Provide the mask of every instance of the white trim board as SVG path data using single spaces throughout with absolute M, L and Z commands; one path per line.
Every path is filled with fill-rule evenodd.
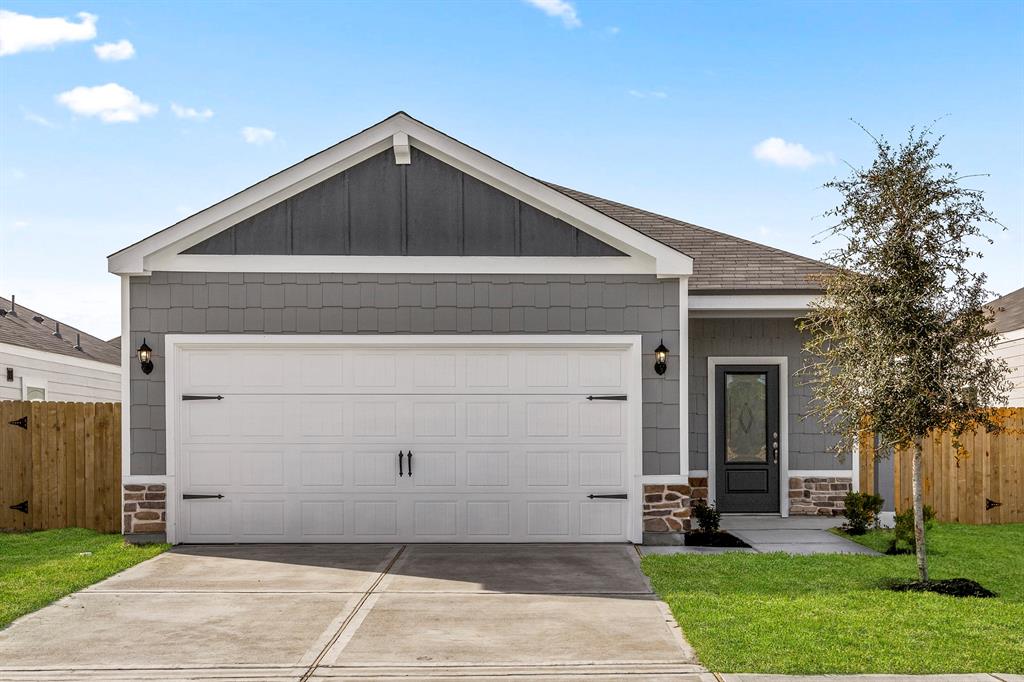
M 107 363 L 83 357 L 78 357 L 45 351 L 18 345 L 0 342 L 0 352 L 8 353 L 29 359 L 33 359 L 62 364 L 69 366 L 115 373 L 120 372 L 120 367 L 116 364 Z
M 628 492 L 629 500 L 629 528 L 626 535 L 630 542 L 642 542 L 642 518 L 643 500 L 642 477 L 642 363 L 644 358 L 641 335 L 635 335 L 426 335 L 328 335 L 196 334 L 167 334 L 165 338 L 166 467 L 164 476 L 125 476 L 123 480 L 150 481 L 159 480 L 167 485 L 166 499 L 167 539 L 172 544 L 177 541 L 176 523 L 179 491 L 176 484 L 180 464 L 176 451 L 176 444 L 181 401 L 177 374 L 182 350 L 223 346 L 268 347 L 282 346 L 305 347 L 401 347 L 423 348 L 480 346 L 487 347 L 547 347 L 570 346 L 617 349 L 627 351 L 632 370 L 627 394 L 638 398 L 629 401 L 630 415 Z
M 717 467 L 716 446 L 715 403 L 716 393 L 715 370 L 718 365 L 777 365 L 779 369 L 779 423 L 780 433 L 779 479 L 780 515 L 784 518 L 789 517 L 788 479 L 790 475 L 789 461 L 788 389 L 789 385 L 788 356 L 708 356 L 708 377 L 707 395 L 708 403 L 708 503 L 714 503 L 716 496 L 716 471 Z
M 648 261 L 651 273 L 666 277 L 692 274 L 692 261 L 690 257 L 428 126 L 400 111 L 381 122 L 194 215 L 108 257 L 108 269 L 115 274 L 148 274 L 157 269 L 179 270 L 180 252 L 239 222 L 387 149 L 405 141 L 436 158 L 536 208 L 553 216 L 635 258 Z M 466 272 L 461 264 L 467 258 L 456 258 L 459 269 L 436 270 L 445 266 L 446 259 L 428 258 L 434 272 Z M 297 271 L 298 263 L 316 262 L 321 257 L 287 256 L 291 271 Z M 251 258 L 231 257 L 232 271 L 251 269 Z M 356 267 L 361 260 L 346 262 L 334 260 L 330 272 L 359 272 L 337 268 Z M 363 258 L 366 262 L 386 263 L 395 257 L 342 257 L 333 259 Z M 195 261 L 181 261 L 186 265 Z
M 703 294 L 693 291 L 689 297 L 688 309 L 692 317 L 797 317 L 806 313 L 812 304 L 819 296 L 815 294 L 739 294 L 731 295 Z

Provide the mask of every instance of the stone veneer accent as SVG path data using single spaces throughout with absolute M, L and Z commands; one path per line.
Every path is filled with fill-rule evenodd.
M 124 484 L 123 489 L 123 534 L 163 533 L 166 531 L 166 488 L 164 484 Z
M 670 533 L 690 530 L 691 503 L 696 499 L 707 499 L 707 478 L 689 478 L 689 484 L 644 484 L 643 519 L 644 532 L 661 532 Z
M 789 515 L 806 515 L 839 516 L 843 514 L 845 496 L 852 488 L 852 480 L 848 477 L 790 477 L 789 482 Z

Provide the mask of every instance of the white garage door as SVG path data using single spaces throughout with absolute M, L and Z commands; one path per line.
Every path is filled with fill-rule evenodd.
M 543 348 L 245 347 L 182 348 L 176 357 L 176 397 L 179 401 L 177 540 L 183 542 L 426 542 L 621 541 L 627 539 L 632 507 L 639 509 L 639 500 L 625 499 L 633 474 L 630 411 L 628 351 L 572 347 Z

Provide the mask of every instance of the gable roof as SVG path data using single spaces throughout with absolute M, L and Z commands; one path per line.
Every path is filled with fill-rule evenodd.
M 991 326 L 994 331 L 1004 333 L 1024 328 L 1024 287 L 992 301 L 986 305 L 993 310 L 994 320 Z
M 0 318 L 0 342 L 32 349 L 80 359 L 87 359 L 114 365 L 120 365 L 121 361 L 119 346 L 107 342 L 70 325 L 60 322 L 61 337 L 53 336 L 58 321 L 49 318 L 16 302 L 16 315 L 8 314 Z M 0 296 L 0 307 L 5 311 L 11 311 L 11 301 Z M 80 335 L 82 350 L 75 350 L 76 336 Z M 35 316 L 44 318 L 42 322 L 34 321 Z
M 188 260 L 205 257 L 186 253 L 189 248 L 290 197 L 393 146 L 397 162 L 400 150 L 407 158 L 410 144 L 470 175 L 581 230 L 633 258 L 653 263 L 649 271 L 662 276 L 689 275 L 692 290 L 760 292 L 817 292 L 822 288 L 809 278 L 830 268 L 815 260 L 533 178 L 405 114 L 400 112 L 190 217 L 109 256 L 109 271 L 119 274 L 145 274 L 154 270 L 173 269 Z M 318 260 L 302 255 L 289 261 L 290 272 L 303 267 L 356 267 L 373 267 L 345 255 Z M 253 267 L 265 266 L 267 261 L 240 255 L 232 257 Z M 473 265 L 493 271 L 493 262 Z M 469 265 L 473 257 L 459 257 L 461 265 Z M 203 267 L 200 262 L 192 260 L 191 268 Z M 407 264 L 415 258 L 403 255 Z
M 577 201 L 533 178 L 399 111 L 384 120 L 208 208 L 109 256 L 107 269 L 116 274 L 147 274 L 152 271 L 173 269 L 178 264 L 200 269 L 203 255 L 184 255 L 182 251 L 382 151 L 394 148 L 397 162 L 413 146 L 457 169 L 598 239 L 625 254 L 625 259 L 663 276 L 689 275 L 692 270 L 692 259 L 680 251 L 645 235 Z M 336 267 L 338 272 L 379 272 L 380 261 L 369 261 L 359 256 L 289 257 L 287 264 L 233 255 L 234 262 L 250 267 L 283 268 L 275 271 L 318 271 L 307 268 Z M 460 257 L 459 263 L 474 266 L 479 272 L 494 271 L 493 260 Z M 402 256 L 406 266 L 421 257 Z
M 745 291 L 769 290 L 777 293 L 781 290 L 806 291 L 821 291 L 821 286 L 809 278 L 828 271 L 831 266 L 816 260 L 675 219 L 550 183 L 546 183 L 551 187 L 623 223 L 688 255 L 694 259 L 693 273 L 689 280 L 690 290 Z

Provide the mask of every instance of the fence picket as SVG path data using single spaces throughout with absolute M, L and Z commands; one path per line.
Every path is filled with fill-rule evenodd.
M 113 403 L 65 403 L 33 401 L 0 401 L 0 530 L 45 529 L 78 526 L 105 532 L 118 532 L 120 528 L 120 443 L 121 405 Z M 10 506 L 28 500 L 28 514 L 10 510 Z M 28 416 L 28 430 L 8 423 L 23 416 Z

